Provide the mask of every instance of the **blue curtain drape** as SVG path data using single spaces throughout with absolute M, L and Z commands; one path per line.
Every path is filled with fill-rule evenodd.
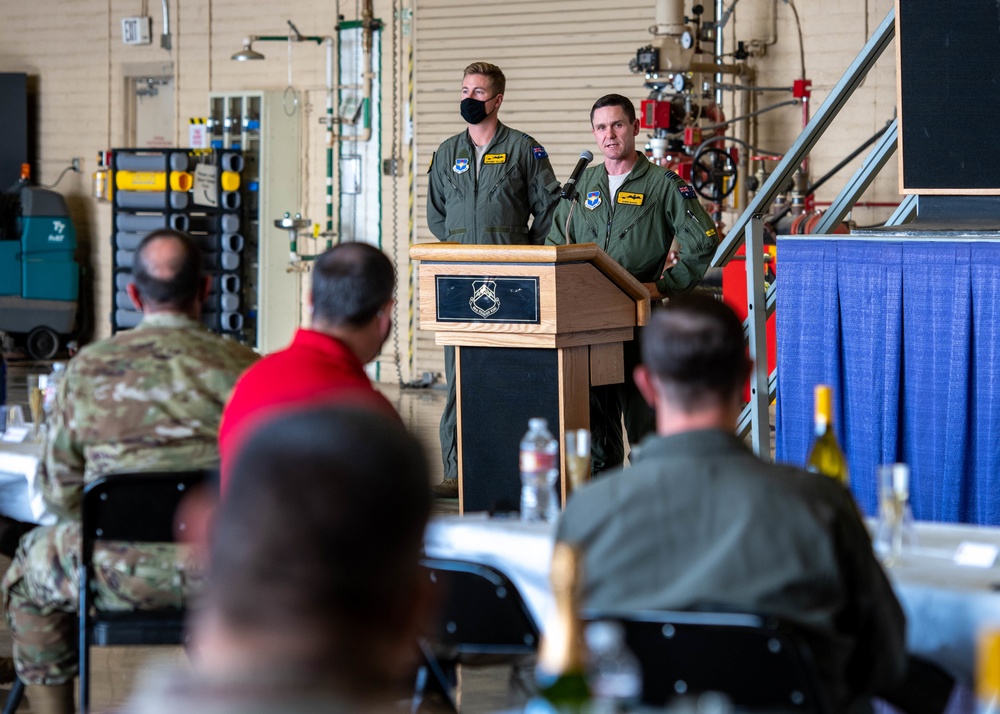
M 802 465 L 812 440 L 813 385 L 828 382 L 835 390 L 835 428 L 850 465 L 852 490 L 863 512 L 875 516 L 877 506 L 876 465 L 904 461 L 911 465 L 911 503 L 916 519 L 1000 525 L 1000 301 L 1000 243 L 988 242 L 787 238 L 779 240 L 776 320 L 778 345 L 777 460 Z

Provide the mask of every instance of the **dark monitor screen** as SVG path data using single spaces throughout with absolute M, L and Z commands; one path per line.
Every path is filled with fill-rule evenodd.
M 1000 4 L 995 0 L 896 0 L 897 63 L 901 129 L 901 184 L 904 193 L 1000 194 L 1000 18 Z
M 28 162 L 28 114 L 27 75 L 20 73 L 0 73 L 0 192 L 5 191 L 17 182 L 20 176 L 20 165 Z

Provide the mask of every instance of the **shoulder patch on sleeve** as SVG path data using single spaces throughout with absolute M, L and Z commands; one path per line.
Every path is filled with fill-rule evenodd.
M 696 191 L 690 185 L 686 184 L 681 184 L 678 188 L 679 193 L 686 199 L 696 199 L 697 195 Z
M 429 174 L 433 165 L 433 162 L 437 152 L 433 152 L 427 168 L 427 173 Z
M 540 145 L 536 145 L 532 147 L 532 152 L 535 159 L 540 159 L 549 157 L 544 148 Z

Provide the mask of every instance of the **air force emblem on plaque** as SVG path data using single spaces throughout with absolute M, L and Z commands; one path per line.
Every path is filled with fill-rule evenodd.
M 466 172 L 469 168 L 469 158 L 457 158 L 454 165 L 453 169 L 455 173 L 461 174 Z
M 472 281 L 474 292 L 469 301 L 470 309 L 482 318 L 488 318 L 495 314 L 499 309 L 500 305 L 500 301 L 496 294 L 496 285 L 495 281 L 487 280 Z
M 600 191 L 595 191 L 587 193 L 585 203 L 586 208 L 593 210 L 597 208 L 601 203 Z

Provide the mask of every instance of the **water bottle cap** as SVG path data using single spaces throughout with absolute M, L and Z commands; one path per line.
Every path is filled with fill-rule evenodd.
M 624 628 L 620 623 L 610 620 L 598 620 L 586 626 L 585 637 L 588 647 L 594 652 L 603 651 L 618 646 L 624 640 Z
M 547 420 L 544 418 L 537 417 L 529 419 L 529 428 L 535 430 L 547 428 Z

